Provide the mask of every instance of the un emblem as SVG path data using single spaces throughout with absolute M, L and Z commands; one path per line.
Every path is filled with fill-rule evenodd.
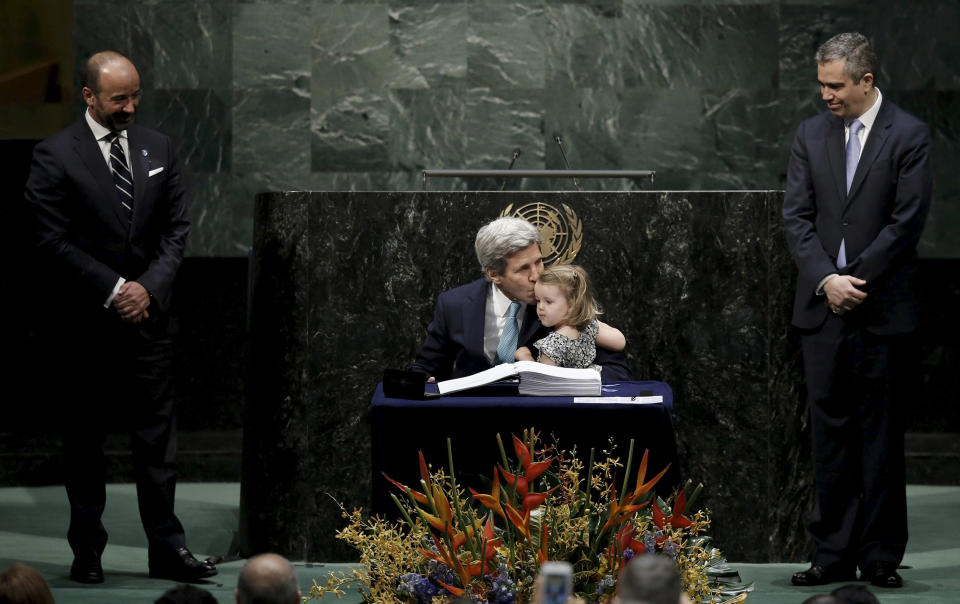
M 508 205 L 501 213 L 500 217 L 512 216 L 522 218 L 528 221 L 538 229 L 543 239 L 541 250 L 545 265 L 571 263 L 580 251 L 582 243 L 582 222 L 573 210 L 567 204 L 562 204 L 563 212 L 548 204 L 538 202 L 522 205 L 513 210 L 513 204 Z

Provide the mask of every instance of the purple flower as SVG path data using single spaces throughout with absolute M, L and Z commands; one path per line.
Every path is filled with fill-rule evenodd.
M 607 591 L 611 590 L 616 586 L 616 582 L 612 575 L 606 575 L 598 584 L 596 594 L 598 597 Z
M 434 596 L 440 595 L 446 591 L 433 584 L 428 578 L 416 573 L 409 573 L 401 576 L 401 583 L 397 586 L 397 591 L 407 596 L 411 596 L 416 598 L 418 604 L 430 604 Z
M 499 604 L 515 604 L 516 598 L 516 585 L 510 576 L 506 564 L 499 564 L 496 575 L 486 575 L 486 578 L 492 579 L 491 589 L 487 592 L 487 601 Z
M 677 554 L 678 545 L 673 541 L 668 539 L 663 549 L 663 553 L 671 558 L 675 559 Z
M 648 530 L 643 533 L 643 542 L 645 546 L 645 552 L 654 552 L 656 548 L 656 536 L 650 531 Z

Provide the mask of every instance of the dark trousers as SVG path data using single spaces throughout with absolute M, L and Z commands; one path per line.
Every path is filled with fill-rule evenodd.
M 870 333 L 846 318 L 830 315 L 820 330 L 802 335 L 802 347 L 808 392 L 815 472 L 815 505 L 809 529 L 814 542 L 813 565 L 844 569 L 863 568 L 871 562 L 900 563 L 907 541 L 907 526 L 904 457 L 904 411 L 910 403 L 904 396 L 904 374 L 908 369 L 912 338 L 904 335 L 882 336 Z
M 64 381 L 60 390 L 66 413 L 64 435 L 65 481 L 71 512 L 68 540 L 76 556 L 100 556 L 107 541 L 107 532 L 100 520 L 106 503 L 104 441 L 107 432 L 123 430 L 130 435 L 140 517 L 147 537 L 151 561 L 185 545 L 184 531 L 174 512 L 176 476 L 176 433 L 173 387 L 173 340 L 164 317 L 156 317 L 139 326 L 124 323 L 108 312 L 85 325 L 74 325 L 65 330 L 60 365 Z

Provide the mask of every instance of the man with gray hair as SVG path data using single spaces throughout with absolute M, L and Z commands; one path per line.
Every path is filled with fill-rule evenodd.
M 911 335 L 918 323 L 913 279 L 917 268 L 917 246 L 930 205 L 932 193 L 929 127 L 888 100 L 876 87 L 877 59 L 866 38 L 858 33 L 842 33 L 825 42 L 816 53 L 817 76 L 826 110 L 800 124 L 791 150 L 783 211 L 787 244 L 799 270 L 792 322 L 800 331 L 814 457 L 815 501 L 809 528 L 813 543 L 810 569 L 793 574 L 793 585 L 804 586 L 853 581 L 858 566 L 862 579 L 880 587 L 900 587 L 903 581 L 896 571 L 907 545 L 907 523 L 903 432 L 909 398 L 904 388 L 912 354 Z
M 474 374 L 500 363 L 513 362 L 516 349 L 546 334 L 537 316 L 534 285 L 544 268 L 540 247 L 542 237 L 534 225 L 519 217 L 502 217 L 487 224 L 478 231 L 475 241 L 475 250 L 484 277 L 473 282 L 442 293 L 438 298 L 434 318 L 428 327 L 426 338 L 411 368 L 430 377 L 442 380 Z M 601 376 L 604 381 L 632 379 L 623 354 L 598 348 L 596 362 L 604 368 Z
M 252 557 L 244 565 L 239 573 L 235 596 L 237 604 L 297 604 L 302 600 L 296 570 L 288 560 L 277 554 L 267 553 Z

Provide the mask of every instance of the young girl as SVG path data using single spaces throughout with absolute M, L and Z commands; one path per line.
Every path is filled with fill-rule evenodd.
M 532 344 L 538 351 L 538 362 L 564 367 L 581 368 L 593 367 L 599 371 L 600 367 L 593 364 L 596 353 L 596 345 L 615 351 L 624 350 L 626 342 L 622 332 L 595 319 L 601 312 L 593 297 L 589 276 L 582 267 L 574 265 L 556 265 L 545 269 L 535 284 L 535 293 L 537 301 L 537 312 L 542 324 L 554 330 L 548 335 Z M 522 347 L 515 352 L 516 360 L 535 360 L 532 353 L 528 347 Z

